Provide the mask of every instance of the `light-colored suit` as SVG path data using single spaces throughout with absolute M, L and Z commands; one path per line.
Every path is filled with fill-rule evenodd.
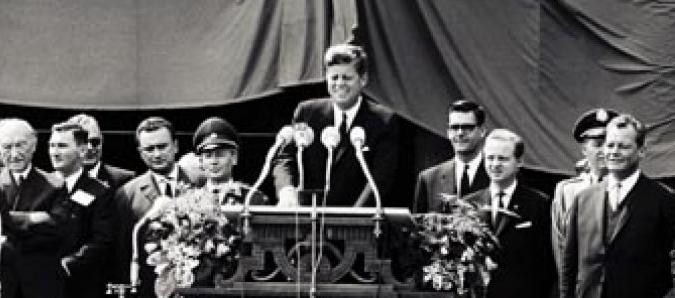
M 672 286 L 669 253 L 672 247 L 675 230 L 675 196 L 659 183 L 641 175 L 635 185 L 627 194 L 615 218 L 616 222 L 612 231 L 607 231 L 607 187 L 606 182 L 593 185 L 579 193 L 570 210 L 569 225 L 562 266 L 561 297 L 578 297 L 583 298 L 614 297 L 663 297 Z
M 560 181 L 556 186 L 551 209 L 552 223 L 551 230 L 553 252 L 559 275 L 562 263 L 562 255 L 566 236 L 569 217 L 569 210 L 576 196 L 582 191 L 592 185 L 592 179 L 590 175 L 584 174 Z

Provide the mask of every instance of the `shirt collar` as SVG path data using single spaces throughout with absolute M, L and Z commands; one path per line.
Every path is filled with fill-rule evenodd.
M 482 160 L 482 152 L 479 152 L 473 159 L 466 163 L 456 158 L 455 161 L 456 165 L 455 170 L 456 177 L 458 177 L 457 182 L 457 186 L 459 189 L 459 184 L 461 184 L 461 176 L 463 173 L 464 169 L 468 164 L 469 168 L 468 172 L 469 176 L 469 183 L 472 183 L 475 176 L 478 168 Z
M 517 185 L 517 180 L 514 180 L 511 184 L 504 189 L 500 189 L 497 185 L 493 184 L 490 184 L 490 193 L 493 199 L 497 199 L 497 194 L 501 191 L 505 192 L 503 198 L 502 196 L 503 205 L 508 207 L 513 194 Z
M 72 192 L 74 188 L 76 183 L 82 174 L 84 169 L 80 168 L 74 173 L 64 178 L 66 186 L 69 192 Z M 58 173 L 63 176 L 64 175 L 59 172 Z
M 170 171 L 168 175 L 162 175 L 155 172 L 151 172 L 156 181 L 162 183 L 166 181 L 170 182 L 177 182 L 178 174 L 178 169 L 177 165 L 174 165 L 172 170 Z
M 340 126 L 342 119 L 342 113 L 344 112 L 347 117 L 347 127 L 351 127 L 351 125 L 359 109 L 362 102 L 362 96 L 359 95 L 356 103 L 350 108 L 346 110 L 341 110 L 334 102 L 333 105 L 334 123 L 336 127 Z
M 607 179 L 608 183 L 608 188 L 612 188 L 618 183 L 620 183 L 620 191 L 618 200 L 617 205 L 620 205 L 630 191 L 636 184 L 641 173 L 639 169 L 634 172 L 634 173 L 622 180 L 618 180 L 609 174 Z
M 101 163 L 100 161 L 96 163 L 95 166 L 90 169 L 89 169 L 88 173 L 90 177 L 97 177 L 101 167 Z
M 23 178 L 22 180 L 26 181 L 25 180 L 32 169 L 32 164 L 29 164 L 24 171 L 23 171 L 19 173 L 11 172 L 15 181 L 17 182 L 19 181 L 19 177 Z
M 224 182 L 218 183 L 217 184 L 210 180 L 207 180 L 206 184 L 206 188 L 208 191 L 212 191 L 215 189 L 221 189 L 229 187 L 234 183 L 234 181 L 231 177 L 230 179 Z

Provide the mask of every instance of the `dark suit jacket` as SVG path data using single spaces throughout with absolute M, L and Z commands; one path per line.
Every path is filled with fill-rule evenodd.
M 111 190 L 115 191 L 121 186 L 136 176 L 135 172 L 110 165 L 102 163 L 96 178 L 105 183 Z
M 366 136 L 364 156 L 379 190 L 383 201 L 383 206 L 387 206 L 387 198 L 391 193 L 398 162 L 398 126 L 393 113 L 388 109 L 369 100 L 364 96 L 362 103 L 350 127 L 360 126 L 365 130 Z M 305 122 L 314 130 L 315 140 L 304 152 L 303 158 L 305 174 L 305 189 L 323 189 L 325 182 L 325 174 L 327 151 L 320 141 L 320 135 L 325 127 L 334 125 L 333 107 L 331 99 L 326 98 L 306 101 L 299 104 L 295 111 L 293 123 Z M 355 156 L 354 150 L 347 135 L 335 151 L 331 179 L 331 188 L 327 198 L 327 204 L 334 206 L 352 206 L 367 188 L 367 182 Z M 278 191 L 285 186 L 298 184 L 296 157 L 296 149 L 294 145 L 289 145 L 282 149 L 280 155 L 276 158 L 273 171 L 276 186 Z M 366 205 L 374 206 L 374 197 L 371 195 Z
M 63 185 L 63 180 L 56 176 L 33 167 L 20 187 L 17 186 L 9 170 L 5 169 L 0 174 L 0 188 L 3 195 L 0 199 L 0 208 L 2 212 L 2 232 L 7 238 L 2 247 L 1 265 L 2 269 L 2 297 L 15 297 L 18 292 L 22 292 L 24 297 L 63 297 L 65 285 L 65 274 L 62 269 L 60 263 L 59 249 L 62 244 L 62 235 L 59 230 L 59 224 L 51 218 L 46 221 L 37 222 L 30 220 L 26 216 L 10 215 L 11 211 L 29 212 L 34 211 L 41 211 L 50 213 L 55 204 L 66 199 L 67 193 Z
M 116 250 L 115 263 L 117 267 L 115 271 L 115 281 L 122 283 L 129 283 L 129 266 L 132 254 L 132 233 L 134 226 L 138 221 L 152 206 L 155 200 L 160 194 L 157 184 L 149 171 L 129 181 L 117 190 L 114 199 L 117 208 L 119 219 L 119 227 L 120 231 L 117 239 Z M 154 297 L 154 281 L 156 277 L 152 268 L 148 267 L 145 261 L 147 255 L 143 247 L 142 241 L 138 241 L 139 260 L 141 285 L 139 291 L 139 297 Z M 178 181 L 197 187 L 201 187 L 204 182 L 202 177 L 195 176 L 179 168 Z M 142 231 L 139 235 L 143 235 Z
M 563 263 L 563 273 L 561 285 L 561 297 L 663 297 L 672 286 L 669 252 L 672 246 L 675 223 L 675 196 L 656 182 L 644 176 L 640 176 L 638 181 L 622 202 L 624 211 L 620 216 L 609 243 L 605 243 L 605 229 L 606 183 L 596 184 L 579 193 L 570 211 L 570 219 Z
M 440 193 L 451 194 L 457 194 L 457 181 L 455 175 L 455 162 L 451 159 L 422 171 L 418 176 L 415 192 L 415 196 L 412 209 L 414 213 L 439 212 L 443 212 L 443 202 L 440 198 Z M 481 189 L 485 188 L 489 185 L 490 181 L 485 169 L 483 160 L 481 161 L 469 190 L 461 196 L 467 195 Z
M 556 274 L 550 239 L 550 200 L 545 194 L 522 185 L 518 183 L 507 208 L 520 216 L 520 219 L 503 215 L 497 225 L 493 230 L 498 238 L 500 244 L 500 248 L 495 258 L 498 268 L 492 273 L 488 289 L 488 298 L 505 297 L 521 298 L 526 297 L 537 298 L 548 297 L 551 293 Z M 465 199 L 480 206 L 490 205 L 491 199 L 490 191 L 486 188 L 470 195 Z M 491 223 L 489 211 L 483 214 L 486 221 Z
M 65 200 L 56 206 L 54 213 L 58 213 L 61 217 L 65 218 L 63 226 L 64 236 L 64 244 L 62 248 L 62 254 L 71 275 L 67 283 L 67 289 L 68 297 L 105 297 L 105 273 L 102 269 L 106 266 L 112 250 L 115 236 L 115 207 L 108 187 L 101 182 L 83 173 L 70 193 L 70 200 Z M 84 193 L 93 197 L 91 203 L 84 205 L 73 200 L 73 196 Z

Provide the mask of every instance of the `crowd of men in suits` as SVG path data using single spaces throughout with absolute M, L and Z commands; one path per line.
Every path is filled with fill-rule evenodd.
M 178 145 L 172 123 L 160 117 L 150 117 L 139 124 L 135 134 L 139 154 L 149 170 L 138 176 L 133 172 L 109 165 L 101 161 L 103 136 L 96 120 L 91 116 L 80 114 L 52 127 L 48 143 L 48 151 L 54 172 L 49 172 L 36 167 L 31 163 L 37 146 L 37 133 L 26 120 L 14 118 L 0 120 L 0 154 L 4 167 L 0 173 L 0 215 L 2 219 L 2 241 L 0 265 L 1 297 L 104 297 L 107 283 L 130 284 L 131 231 L 138 220 L 149 210 L 158 196 L 174 197 L 180 195 L 181 183 L 191 187 L 202 187 L 214 193 L 221 204 L 239 204 L 251 189 L 247 185 L 233 180 L 232 171 L 237 162 L 239 139 L 235 128 L 224 119 L 215 117 L 207 119 L 197 128 L 192 142 L 200 164 L 199 171 L 187 171 L 177 165 Z M 141 283 L 138 289 L 138 297 L 154 297 L 153 282 L 156 274 L 143 264 L 140 268 Z M 252 194 L 252 204 L 268 204 L 268 199 L 261 192 Z M 138 249 L 142 256 L 145 250 Z
M 452 104 L 449 113 L 448 136 L 454 148 L 454 158 L 419 173 L 413 207 L 414 212 L 445 212 L 449 205 L 439 194 L 454 194 L 487 210 L 485 220 L 497 237 L 501 245 L 496 260 L 498 267 L 492 274 L 486 297 L 582 297 L 587 298 L 640 297 L 664 297 L 672 287 L 671 262 L 670 256 L 675 230 L 675 194 L 668 188 L 643 174 L 639 166 L 645 151 L 645 129 L 643 124 L 633 116 L 606 109 L 594 109 L 582 115 L 575 125 L 573 136 L 579 144 L 583 157 L 583 166 L 577 176 L 558 182 L 552 201 L 548 196 L 521 183 L 517 175 L 525 149 L 521 136 L 505 129 L 495 129 L 486 134 L 484 127 L 485 111 L 480 105 L 468 100 L 461 100 Z
M 675 230 L 675 197 L 671 191 L 642 174 L 639 165 L 644 152 L 645 129 L 635 117 L 603 109 L 588 111 L 575 125 L 574 135 L 586 160 L 583 173 L 559 183 L 553 199 L 519 181 L 518 174 L 526 150 L 522 137 L 507 129 L 486 130 L 486 110 L 473 101 L 459 100 L 450 105 L 447 134 L 455 152 L 452 159 L 420 172 L 411 208 L 414 213 L 447 212 L 448 204 L 440 194 L 451 194 L 481 207 L 485 220 L 501 243 L 495 259 L 498 265 L 490 280 L 486 297 L 663 297 L 672 286 L 669 255 Z M 193 141 L 199 172 L 178 165 L 176 158 L 179 150 L 173 125 L 162 117 L 150 117 L 138 124 L 135 134 L 138 152 L 148 170 L 140 175 L 101 162 L 103 137 L 97 121 L 89 115 L 78 115 L 52 127 L 48 150 L 54 173 L 38 169 L 32 164 L 37 142 L 36 130 L 23 119 L 0 119 L 0 155 L 5 168 L 0 173 L 0 206 L 3 240 L 0 264 L 1 295 L 5 298 L 34 297 L 103 297 L 106 282 L 130 283 L 129 263 L 132 257 L 132 230 L 159 196 L 179 196 L 181 185 L 206 188 L 217 194 L 224 184 L 233 185 L 232 168 L 237 164 L 239 141 L 235 128 L 222 118 L 208 118 L 197 128 Z M 331 187 L 325 197 L 327 206 L 372 206 L 380 195 L 386 205 L 387 198 L 393 196 L 391 178 L 398 165 L 398 129 L 393 112 L 361 93 L 368 80 L 366 53 L 358 46 L 344 44 L 328 48 L 324 60 L 329 98 L 311 100 L 299 104 L 291 121 L 319 132 L 333 126 L 337 132 L 333 159 L 327 162 L 327 153 L 319 141 L 304 145 L 284 141 L 272 164 L 278 206 L 291 207 L 306 204 L 298 195 L 305 189 L 322 189 L 327 182 Z M 154 271 L 141 265 L 139 297 L 153 297 Z M 356 148 L 351 133 L 358 126 L 368 134 Z M 355 151 L 360 149 L 372 177 L 366 176 Z M 253 204 L 272 204 L 264 194 L 255 193 Z M 236 198 L 224 196 L 219 199 L 224 204 L 239 203 Z M 326 168 L 330 167 L 334 174 L 326 180 Z M 251 190 L 245 184 L 240 184 L 243 194 Z M 146 256 L 141 248 L 140 261 Z

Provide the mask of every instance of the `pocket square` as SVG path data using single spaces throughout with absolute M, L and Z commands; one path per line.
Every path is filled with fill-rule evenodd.
M 95 200 L 94 196 L 86 192 L 79 190 L 77 190 L 71 197 L 70 199 L 83 206 L 88 206 Z
M 532 226 L 532 222 L 530 221 L 525 221 L 527 222 L 523 222 L 516 225 L 515 228 L 518 229 L 528 228 Z
M 362 147 L 362 151 L 365 152 L 371 151 L 369 150 L 371 149 L 367 146 L 363 146 L 365 147 Z

